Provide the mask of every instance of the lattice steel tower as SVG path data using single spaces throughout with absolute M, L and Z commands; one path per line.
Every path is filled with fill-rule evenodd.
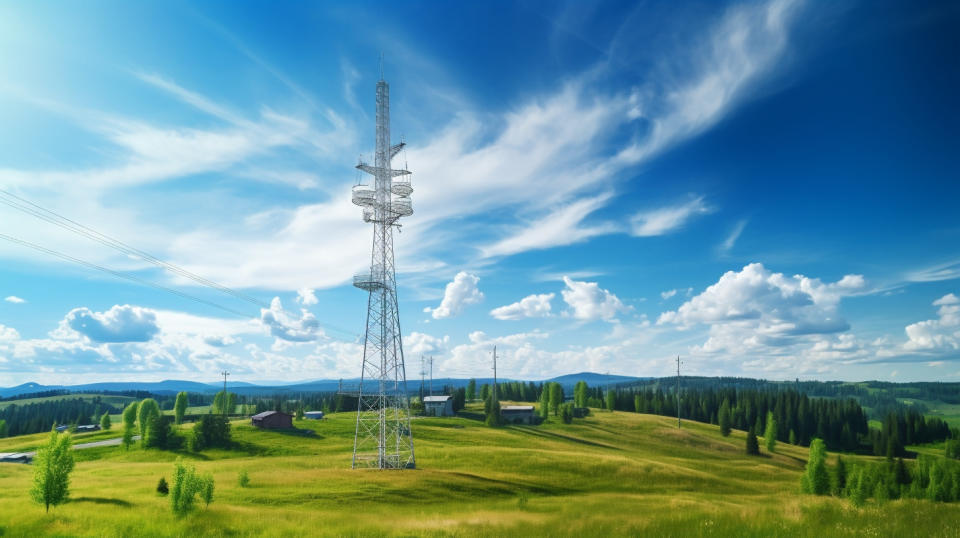
M 352 202 L 363 209 L 363 220 L 373 224 L 373 243 L 370 269 L 354 275 L 354 286 L 368 291 L 368 308 L 364 346 L 361 381 L 358 391 L 358 407 L 352 468 L 369 467 L 383 469 L 401 469 L 415 467 L 413 443 L 410 427 L 409 405 L 399 319 L 394 260 L 393 228 L 398 225 L 398 219 L 413 214 L 410 197 L 412 190 L 407 169 L 391 169 L 391 161 L 404 147 L 404 142 L 391 146 L 389 112 L 389 85 L 384 81 L 382 75 L 376 86 L 376 153 L 373 167 L 361 160 L 356 168 L 375 177 L 373 187 L 361 184 L 353 187 Z M 376 390 L 368 390 L 371 381 L 378 383 Z

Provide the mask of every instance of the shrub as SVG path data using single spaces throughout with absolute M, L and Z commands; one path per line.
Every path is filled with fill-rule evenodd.
M 238 479 L 238 483 L 240 487 L 244 488 L 249 487 L 250 483 L 250 479 L 247 470 L 243 469 L 239 471 Z
M 212 502 L 213 494 L 213 478 L 209 475 L 202 477 L 198 476 L 194 467 L 183 464 L 182 460 L 178 459 L 175 463 L 173 485 L 170 496 L 172 512 L 177 516 L 181 517 L 187 514 L 193 509 L 197 495 L 200 494 L 207 505 Z
M 572 423 L 574 415 L 574 410 L 573 403 L 564 403 L 561 408 L 561 418 L 563 423 L 568 424 Z
M 208 414 L 201 417 L 201 418 L 194 427 L 190 441 L 190 449 L 193 451 L 200 451 L 210 448 L 218 447 L 221 448 L 230 448 L 232 442 L 231 435 L 231 426 L 228 420 L 224 416 Z
M 161 477 L 157 485 L 156 489 L 157 493 L 161 495 L 161 496 L 165 496 L 169 494 L 169 489 L 168 484 L 164 477 Z

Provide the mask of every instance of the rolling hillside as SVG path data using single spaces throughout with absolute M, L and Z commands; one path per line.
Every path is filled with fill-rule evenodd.
M 30 465 L 0 465 L 0 534 L 5 536 L 150 534 L 159 536 L 228 535 L 312 536 L 317 535 L 552 536 L 654 535 L 659 536 L 864 536 L 952 536 L 960 526 L 957 506 L 905 500 L 855 510 L 846 501 L 797 494 L 807 449 L 780 444 L 776 455 L 745 456 L 743 431 L 724 439 L 715 426 L 687 423 L 678 431 L 673 419 L 632 413 L 599 412 L 568 426 L 551 419 L 541 426 L 511 426 L 492 430 L 470 416 L 480 410 L 472 408 L 455 419 L 416 419 L 413 424 L 418 470 L 392 472 L 349 470 L 354 421 L 353 413 L 340 413 L 322 422 L 302 421 L 297 426 L 315 430 L 313 437 L 256 430 L 243 421 L 233 422 L 238 451 L 207 451 L 199 455 L 106 447 L 77 451 L 78 465 L 72 479 L 72 502 L 54 509 L 49 517 L 26 497 L 32 474 Z M 212 472 L 216 480 L 216 501 L 184 519 L 173 518 L 168 501 L 153 490 L 161 475 L 170 480 L 173 460 L 179 456 L 192 461 L 200 472 Z M 19 451 L 43 439 L 43 435 L 17 437 Z M 242 468 L 250 472 L 251 488 L 239 488 L 236 475 Z M 0 452 L 7 451 L 8 440 L 0 440 Z

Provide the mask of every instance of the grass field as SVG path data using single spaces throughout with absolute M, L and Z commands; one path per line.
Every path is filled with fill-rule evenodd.
M 743 431 L 724 439 L 715 426 L 687 422 L 680 431 L 669 417 L 600 411 L 569 426 L 552 421 L 539 426 L 511 426 L 493 430 L 469 418 L 415 419 L 413 427 L 418 469 L 406 471 L 349 470 L 355 415 L 339 413 L 323 421 L 299 421 L 296 426 L 316 430 L 314 437 L 256 430 L 243 421 L 233 422 L 237 451 L 211 451 L 197 455 L 108 447 L 76 451 L 78 463 L 73 475 L 71 501 L 46 513 L 27 499 L 33 468 L 16 464 L 0 465 L 0 536 L 75 535 L 116 536 L 314 536 L 318 535 L 543 536 L 959 536 L 960 510 L 957 506 L 904 500 L 857 509 L 842 500 L 801 495 L 797 491 L 807 449 L 780 444 L 776 454 L 750 458 L 743 453 Z M 180 520 L 171 515 L 168 499 L 154 493 L 159 477 L 171 478 L 172 463 L 179 455 L 192 461 L 200 472 L 212 472 L 217 482 L 214 504 Z M 236 477 L 241 468 L 249 472 L 252 487 L 240 488 Z M 41 442 L 40 435 L 16 438 L 17 443 Z M 0 440 L 0 452 L 7 451 L 13 439 Z

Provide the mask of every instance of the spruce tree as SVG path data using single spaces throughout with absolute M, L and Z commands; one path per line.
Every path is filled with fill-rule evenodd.
M 725 437 L 729 436 L 731 432 L 731 423 L 732 419 L 731 415 L 729 399 L 724 398 L 719 411 L 718 420 L 721 434 Z
M 616 406 L 616 393 L 611 389 L 607 389 L 605 396 L 605 406 L 608 411 L 614 411 Z
M 108 411 L 101 416 L 100 421 L 100 428 L 103 430 L 109 430 L 112 428 L 112 424 L 110 416 Z
M 826 449 L 823 440 L 815 437 L 811 442 L 809 452 L 808 461 L 804 473 L 801 478 L 801 487 L 804 492 L 819 495 L 827 494 L 830 490 L 830 477 L 826 467 Z
M 476 379 L 471 378 L 467 384 L 465 397 L 467 401 L 473 401 L 476 397 Z
M 764 432 L 765 445 L 768 452 L 774 452 L 775 450 L 777 439 L 777 422 L 772 412 L 768 412 L 767 417 L 767 421 L 765 433 Z
M 752 428 L 747 432 L 746 443 L 746 453 L 749 455 L 759 455 L 759 445 L 758 440 L 753 428 Z
M 837 462 L 832 473 L 831 490 L 832 494 L 838 497 L 843 496 L 846 487 L 847 475 L 846 466 L 844 461 L 839 454 L 837 457 Z

